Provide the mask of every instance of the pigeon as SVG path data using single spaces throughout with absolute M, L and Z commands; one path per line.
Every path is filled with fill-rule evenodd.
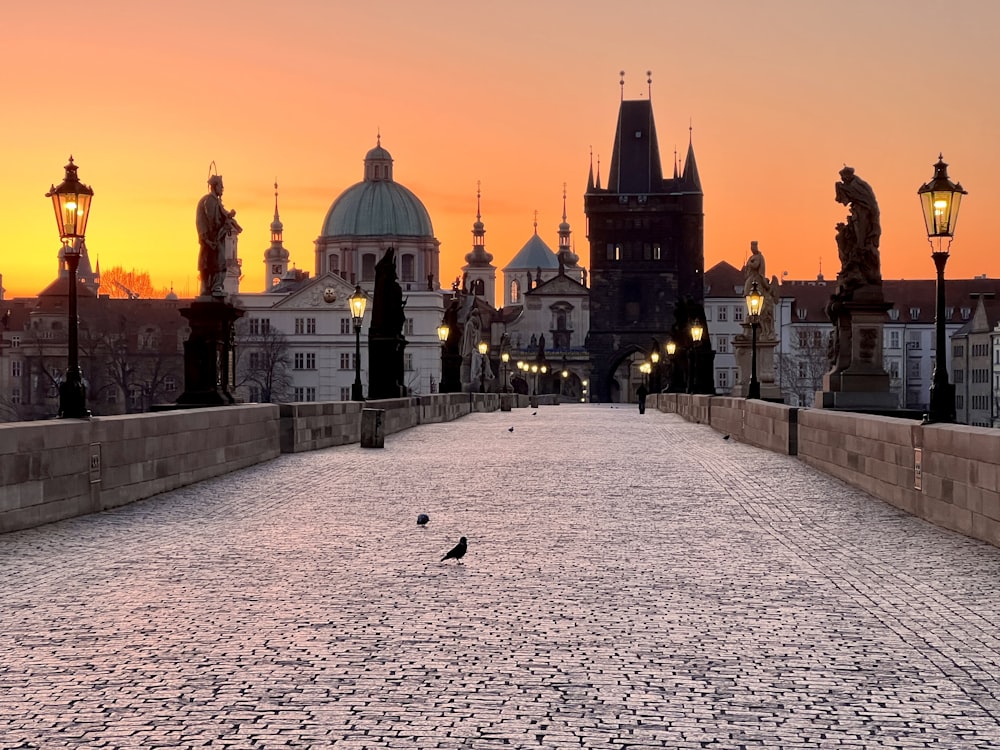
M 512 426 L 508 428 L 509 433 L 514 431 L 514 427 Z
M 537 415 L 538 412 L 536 411 L 532 413 L 532 417 L 533 416 Z
M 417 525 L 424 528 L 429 521 L 429 516 L 424 513 L 420 513 L 417 518 Z
M 730 436 L 731 435 L 727 434 L 723 436 L 723 440 L 729 440 L 730 438 Z
M 458 561 L 466 554 L 467 548 L 467 542 L 466 537 L 462 536 L 457 545 L 446 554 L 441 560 L 442 562 L 452 558 Z

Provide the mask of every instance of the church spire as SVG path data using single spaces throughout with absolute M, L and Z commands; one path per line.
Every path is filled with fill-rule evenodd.
M 280 219 L 278 203 L 278 183 L 275 177 L 274 188 L 275 198 L 274 218 L 270 225 L 271 239 L 271 246 L 264 252 L 265 275 L 265 291 L 269 291 L 279 284 L 287 273 L 290 253 L 283 245 L 283 225 Z
M 683 172 L 683 181 L 685 190 L 692 192 L 702 193 L 702 188 L 701 184 L 693 147 L 693 126 L 689 126 L 689 146 Z
M 566 204 L 567 194 L 566 183 L 563 184 L 563 202 L 562 219 L 558 229 L 558 254 L 560 262 L 560 268 L 564 270 L 564 266 L 574 266 L 579 260 L 578 256 L 573 253 L 571 245 L 571 232 L 570 225 L 567 220 Z
M 493 261 L 493 255 L 487 252 L 485 248 L 485 229 L 484 224 L 481 219 L 481 186 L 477 180 L 477 206 L 476 221 L 473 225 L 473 244 L 472 251 L 465 256 L 465 260 L 469 266 L 487 266 Z
M 595 187 L 594 178 L 593 151 L 592 146 L 590 149 L 590 161 L 587 185 L 587 193 L 593 192 Z

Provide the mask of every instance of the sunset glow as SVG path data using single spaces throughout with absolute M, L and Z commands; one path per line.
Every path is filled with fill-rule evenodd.
M 95 0 L 82 15 L 76 5 L 60 1 L 6 8 L 0 58 L 5 115 L 0 201 L 9 237 L 0 267 L 7 297 L 35 295 L 56 277 L 60 242 L 47 193 L 72 154 L 82 182 L 94 189 L 86 239 L 92 262 L 150 271 L 154 284 L 187 296 L 198 293 L 195 211 L 213 161 L 226 180 L 225 205 L 238 212 L 244 291 L 263 291 L 276 179 L 285 243 L 297 268 L 314 271 L 314 243 L 332 201 L 362 177 L 363 157 L 378 135 L 394 159 L 394 177 L 424 201 L 441 245 L 442 287 L 451 284 L 471 249 L 478 183 L 488 250 L 502 268 L 532 235 L 536 213 L 539 236 L 555 249 L 564 182 L 574 247 L 589 268 L 583 198 L 591 158 L 607 171 L 619 99 L 652 98 L 665 174 L 692 137 L 704 191 L 706 268 L 723 259 L 739 267 L 756 239 L 768 261 L 767 274 L 832 278 L 839 268 L 834 227 L 847 213 L 834 199 L 833 186 L 846 163 L 871 185 L 880 204 L 882 272 L 886 278 L 931 278 L 934 270 L 916 189 L 929 180 L 940 152 L 953 179 L 967 189 L 948 267 L 949 277 L 1000 276 L 996 245 L 1000 191 L 1000 105 L 994 92 L 1000 63 L 1000 2 L 975 0 L 953 3 L 945 25 L 927 0 L 820 3 L 778 0 L 689 3 L 641 0 L 625 5 L 594 1 L 486 4 L 459 2 L 358 4 L 321 0 L 143 3 Z M 66 59 L 74 59 L 74 86 L 66 88 Z M 52 18 L 73 18 L 77 24 L 68 32 Z M 948 67 L 928 63 L 944 54 Z

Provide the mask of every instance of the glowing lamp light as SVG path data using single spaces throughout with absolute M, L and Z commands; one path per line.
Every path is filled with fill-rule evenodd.
M 354 294 L 349 298 L 349 302 L 355 328 L 360 328 L 366 307 L 367 303 L 367 296 L 357 284 Z
M 968 193 L 959 183 L 953 183 L 949 178 L 947 172 L 947 164 L 943 162 L 943 155 L 939 154 L 939 160 L 934 166 L 934 175 L 931 181 L 921 186 L 917 192 L 922 206 L 926 232 L 930 242 L 935 238 L 953 238 L 962 197 Z
M 504 364 L 508 363 L 510 359 L 510 353 L 506 350 L 501 353 L 501 359 Z
M 693 341 L 696 343 L 700 342 L 702 338 L 704 332 L 704 328 L 699 321 L 696 321 L 690 325 L 690 333 Z
M 443 323 L 437 327 L 437 334 L 439 339 L 442 343 L 446 342 L 449 336 L 450 332 L 450 327 L 445 323 Z
M 758 281 L 753 281 L 750 289 L 745 298 L 748 312 L 752 320 L 756 320 L 762 312 L 765 299 L 759 288 Z
M 481 341 L 478 345 L 478 350 L 481 355 L 485 356 L 488 350 L 489 346 L 487 342 Z
M 87 221 L 89 217 L 90 206 L 93 195 L 93 190 L 79 181 L 77 174 L 78 167 L 74 163 L 71 155 L 65 169 L 65 177 L 59 186 L 52 186 L 46 196 L 52 199 L 53 205 L 61 239 L 67 244 L 67 251 L 77 253 L 81 252 L 72 240 L 85 238 Z
M 670 340 L 666 345 L 666 351 L 669 356 L 673 356 L 676 351 L 676 343 Z

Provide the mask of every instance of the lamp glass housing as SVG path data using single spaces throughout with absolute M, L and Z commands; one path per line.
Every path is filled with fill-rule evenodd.
M 361 289 L 359 285 L 357 285 L 354 293 L 349 299 L 350 306 L 355 327 L 361 326 L 367 303 L 367 297 Z
M 758 283 L 755 281 L 751 283 L 751 287 L 745 298 L 748 312 L 752 319 L 756 319 L 761 314 L 765 300 L 764 296 L 759 289 Z
M 488 343 L 484 341 L 480 341 L 478 345 L 478 350 L 481 355 L 486 355 L 489 347 Z
M 71 156 L 65 168 L 65 177 L 59 186 L 53 186 L 45 196 L 52 199 L 55 214 L 60 236 L 66 243 L 71 252 L 79 252 L 78 248 L 73 248 L 71 240 L 84 238 L 93 194 L 92 188 L 80 182 L 77 176 L 77 168 Z
M 668 355 L 672 356 L 675 354 L 677 346 L 675 342 L 671 341 L 666 344 L 666 351 Z
M 952 183 L 947 174 L 947 164 L 943 162 L 943 158 L 939 155 L 939 161 L 934 165 L 935 169 L 934 176 L 931 181 L 921 186 L 917 192 L 920 199 L 928 238 L 953 237 L 960 207 L 962 196 L 968 194 L 959 183 Z
M 704 328 L 701 323 L 696 321 L 690 325 L 690 331 L 692 339 L 695 343 L 700 342 L 704 333 Z
M 439 339 L 442 343 L 446 342 L 449 336 L 450 328 L 447 324 L 443 323 L 437 327 L 437 334 Z

